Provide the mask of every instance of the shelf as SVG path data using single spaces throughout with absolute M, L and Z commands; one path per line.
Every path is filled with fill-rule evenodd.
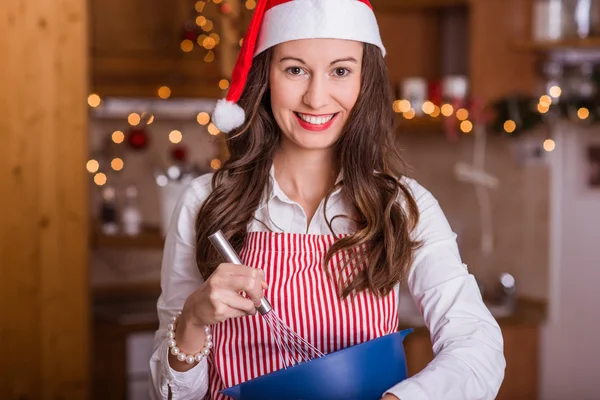
M 529 40 L 519 41 L 515 43 L 515 47 L 519 50 L 524 51 L 532 51 L 545 52 L 567 50 L 573 49 L 592 50 L 600 50 L 600 38 L 589 38 L 587 39 L 571 39 L 551 41 L 539 41 Z
M 409 120 L 398 114 L 398 129 L 400 134 L 423 133 L 443 133 L 444 129 L 444 117 L 441 116 L 436 118 L 428 116 L 418 116 Z
M 148 248 L 161 249 L 164 245 L 164 239 L 158 227 L 145 227 L 139 235 L 133 237 L 122 234 L 112 235 L 107 235 L 98 230 L 92 233 L 92 246 L 96 248 L 116 248 L 120 249 L 137 248 Z
M 402 12 L 429 9 L 435 9 L 460 6 L 467 6 L 471 2 L 468 0 L 372 0 L 371 2 L 375 11 Z

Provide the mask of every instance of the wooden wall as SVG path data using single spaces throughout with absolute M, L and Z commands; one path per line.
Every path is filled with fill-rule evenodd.
M 89 373 L 89 318 L 87 244 L 87 177 L 85 171 L 87 148 L 87 9 L 85 0 L 3 0 L 0 4 L 0 88 L 0 252 L 0 398 L 5 399 L 88 399 Z

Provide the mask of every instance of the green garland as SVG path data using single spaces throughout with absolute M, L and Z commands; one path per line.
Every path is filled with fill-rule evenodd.
M 537 109 L 541 99 L 531 96 L 519 94 L 495 101 L 488 106 L 491 116 L 488 125 L 492 133 L 514 137 L 518 137 L 528 133 L 532 130 L 546 124 L 547 125 L 562 119 L 566 119 L 575 123 L 588 125 L 600 122 L 600 98 L 596 96 L 592 98 L 574 97 L 567 97 L 561 96 L 558 100 L 554 99 L 547 112 L 542 113 Z M 510 133 L 505 131 L 504 125 L 507 120 L 513 120 L 516 124 L 516 129 Z M 583 119 L 578 116 L 578 111 L 583 108 L 589 110 L 589 116 Z

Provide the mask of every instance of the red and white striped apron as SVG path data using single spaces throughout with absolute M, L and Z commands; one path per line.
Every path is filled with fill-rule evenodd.
M 245 265 L 264 270 L 269 289 L 264 294 L 273 307 L 273 311 L 283 322 L 324 354 L 395 332 L 398 325 L 397 300 L 395 291 L 382 298 L 363 292 L 354 297 L 341 300 L 337 295 L 336 284 L 340 255 L 336 254 L 329 265 L 334 280 L 330 279 L 321 265 L 327 251 L 336 238 L 332 235 L 297 234 L 265 232 L 249 232 L 240 257 Z M 278 352 L 277 345 L 263 316 L 257 315 L 231 319 L 213 326 L 213 348 L 208 359 L 209 367 L 209 399 L 224 400 L 229 398 L 221 395 L 219 391 L 284 367 Z

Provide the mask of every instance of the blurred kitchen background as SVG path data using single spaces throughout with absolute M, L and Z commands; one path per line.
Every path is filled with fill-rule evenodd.
M 0 6 L 1 94 L 0 219 L 0 399 L 148 399 L 148 365 L 155 328 L 164 229 L 180 190 L 192 178 L 219 168 L 227 156 L 224 137 L 209 120 L 215 101 L 224 96 L 244 32 L 256 5 L 255 0 L 44 0 L 4 0 Z M 596 0 L 372 0 L 388 52 L 386 59 L 397 99 L 393 105 L 398 117 L 397 142 L 411 168 L 409 174 L 435 194 L 457 235 L 463 260 L 480 283 L 483 296 L 503 329 L 508 367 L 498 399 L 589 400 L 599 399 L 600 270 L 600 2 Z M 417 327 L 406 343 L 411 375 L 421 370 L 432 358 L 430 337 L 409 297 L 400 298 L 401 327 Z

